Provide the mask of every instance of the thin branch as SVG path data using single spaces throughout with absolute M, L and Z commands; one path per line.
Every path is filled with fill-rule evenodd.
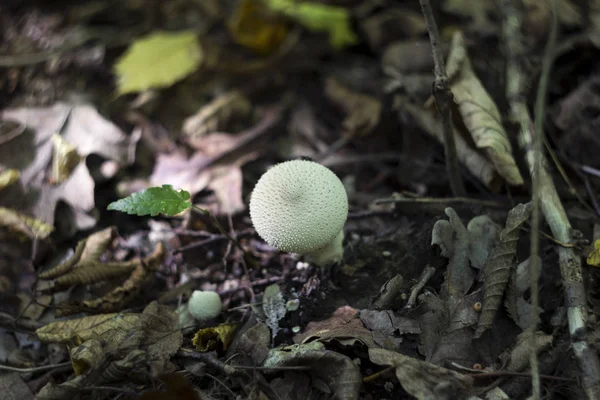
M 15 367 L 3 365 L 0 365 L 0 371 L 4 371 L 20 373 L 30 373 L 46 371 L 64 367 L 71 366 L 71 362 L 63 362 L 65 363 L 54 364 L 36 367 L 22 368 Z
M 549 172 L 545 158 L 541 152 L 535 152 L 533 125 L 526 102 L 526 96 L 522 89 L 528 86 L 521 65 L 525 57 L 522 46 L 523 40 L 521 35 L 522 17 L 520 10 L 514 5 L 512 0 L 504 0 L 503 9 L 505 13 L 504 35 L 507 55 L 507 98 L 510 105 L 511 117 L 519 126 L 519 143 L 524 152 L 532 176 L 536 181 L 535 194 L 544 200 L 540 205 L 541 211 L 554 236 L 559 242 L 572 243 L 571 233 L 572 229 Z M 582 386 L 590 400 L 600 399 L 600 361 L 596 352 L 588 344 L 586 323 L 588 318 L 585 289 L 582 276 L 581 257 L 572 247 L 558 247 L 559 263 L 563 284 L 572 348 L 583 375 Z M 543 115 L 536 109 L 537 117 L 541 119 Z M 538 128 L 538 133 L 541 137 L 542 128 Z
M 429 35 L 434 62 L 434 72 L 433 95 L 435 99 L 436 106 L 442 118 L 446 166 L 448 177 L 453 195 L 456 197 L 462 197 L 466 196 L 466 192 L 460 172 L 452 123 L 452 113 L 453 95 L 449 88 L 449 80 L 445 68 L 444 59 L 439 47 L 439 36 L 437 27 L 429 0 L 419 0 Z

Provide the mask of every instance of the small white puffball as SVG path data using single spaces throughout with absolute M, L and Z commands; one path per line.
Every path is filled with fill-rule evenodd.
M 222 302 L 220 296 L 215 292 L 197 290 L 193 292 L 188 304 L 188 311 L 197 321 L 205 321 L 217 317 L 222 312 Z
M 318 264 L 338 261 L 342 256 L 343 227 L 348 216 L 348 200 L 346 191 L 342 182 L 331 170 L 315 162 L 303 160 L 292 160 L 277 165 L 268 170 L 258 181 L 252 193 L 250 201 L 250 215 L 257 233 L 270 245 L 282 251 L 303 254 Z

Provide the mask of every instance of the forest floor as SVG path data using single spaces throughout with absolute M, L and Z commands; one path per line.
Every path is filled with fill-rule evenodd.
M 600 399 L 600 366 L 598 362 L 600 295 L 600 156 L 600 0 L 447 0 L 431 1 L 432 14 L 421 8 L 430 1 L 354 0 L 50 1 L 4 0 L 0 10 L 0 399 L 346 399 Z M 299 254 L 278 251 L 256 233 L 248 210 L 253 186 L 271 166 L 292 159 L 312 160 L 332 170 L 342 181 L 349 203 L 341 261 L 320 267 Z M 197 291 L 211 293 L 215 310 L 190 313 Z M 109 210 L 121 198 L 130 214 Z

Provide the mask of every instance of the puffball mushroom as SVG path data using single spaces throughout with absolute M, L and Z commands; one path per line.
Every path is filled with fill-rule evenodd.
M 340 179 L 329 169 L 315 162 L 304 160 L 293 160 L 278 164 L 267 171 L 258 181 L 252 193 L 250 201 L 250 216 L 257 233 L 270 245 L 281 251 L 303 254 L 316 264 L 323 265 L 339 261 L 343 255 L 342 241 L 344 236 L 343 229 L 348 213 L 348 199 L 346 191 Z
M 218 293 L 214 292 L 197 290 L 193 292 L 188 304 L 188 311 L 197 321 L 203 321 L 215 318 L 222 312 L 222 302 Z

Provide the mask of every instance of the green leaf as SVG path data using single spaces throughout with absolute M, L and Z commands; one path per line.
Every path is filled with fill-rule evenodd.
M 190 193 L 184 190 L 177 191 L 170 185 L 164 185 L 161 187 L 152 187 L 133 194 L 127 197 L 114 202 L 110 203 L 107 208 L 109 210 L 119 211 L 140 216 L 147 215 L 155 216 L 159 214 L 163 214 L 172 216 L 178 214 L 191 206 L 190 197 Z
M 328 32 L 330 45 L 336 49 L 340 49 L 346 46 L 356 44 L 358 40 L 350 25 L 350 17 L 348 12 L 345 8 L 327 5 L 314 2 L 304 2 L 300 3 L 293 0 L 268 0 L 267 4 L 273 10 L 283 14 L 295 20 L 311 31 L 318 32 Z
M 120 58 L 113 69 L 118 77 L 118 94 L 142 91 L 152 88 L 168 87 L 195 71 L 200 65 L 203 57 L 202 50 L 196 35 L 193 31 L 184 31 L 175 33 L 158 31 L 135 41 Z

